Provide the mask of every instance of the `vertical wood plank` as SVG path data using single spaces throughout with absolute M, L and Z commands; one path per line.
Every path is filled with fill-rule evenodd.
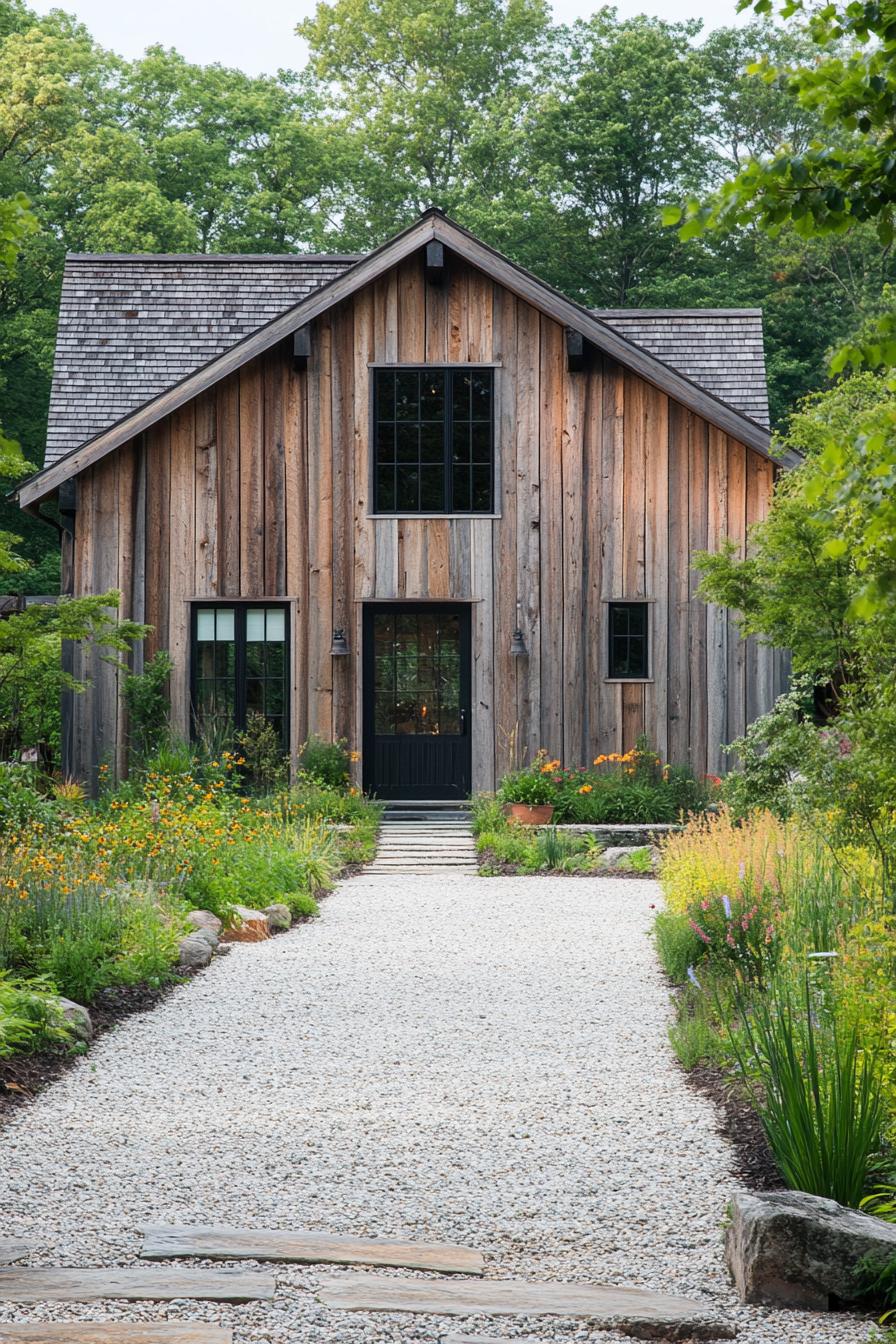
M 264 407 L 261 359 L 255 359 L 239 371 L 240 508 L 240 596 L 257 597 L 264 594 L 264 540 L 265 526 L 264 501 Z
M 645 451 L 647 385 L 641 380 L 627 371 L 624 377 L 624 483 L 622 525 L 623 596 L 628 600 L 645 597 L 645 510 L 646 506 Z M 644 730 L 645 688 L 643 684 L 626 682 L 622 686 L 622 747 L 624 751 L 630 750 Z
M 518 590 L 517 525 L 517 501 L 518 481 L 516 457 L 518 420 L 516 398 L 518 301 L 507 291 L 495 286 L 493 299 L 495 358 L 504 366 L 495 370 L 495 503 L 500 516 L 492 525 L 492 558 L 496 590 L 494 622 L 494 715 L 496 778 L 520 764 L 525 753 L 518 714 L 518 686 L 527 676 L 526 660 L 511 656 L 511 643 L 517 619 L 517 601 L 523 599 Z
M 308 577 L 307 400 L 307 374 L 305 370 L 294 370 L 287 359 L 281 365 L 284 411 L 284 457 L 286 594 L 294 599 L 292 620 L 291 752 L 293 761 L 308 735 L 308 626 L 309 622 Z
M 541 745 L 541 539 L 540 330 L 540 315 L 533 307 L 517 300 L 517 331 L 515 364 L 500 372 L 500 377 L 515 380 L 516 430 L 506 457 L 501 463 L 502 482 L 507 478 L 505 488 L 515 488 L 516 520 L 516 557 L 518 592 L 521 608 L 521 627 L 529 654 L 517 675 L 517 747 L 521 760 L 532 759 Z
M 174 733 L 183 739 L 189 738 L 189 611 L 188 602 L 194 582 L 195 546 L 194 540 L 195 512 L 195 402 L 189 402 L 171 415 L 170 458 L 170 493 L 172 524 L 169 534 L 168 573 L 170 592 L 168 649 L 174 664 L 170 678 L 171 724 Z
M 771 709 L 774 701 L 775 671 L 775 650 L 753 636 L 750 640 L 748 686 L 748 723 Z M 748 454 L 747 481 L 748 529 L 767 517 L 772 495 L 774 466 L 769 460 L 750 450 Z
M 603 598 L 598 628 L 595 633 L 599 646 L 599 693 L 597 743 L 600 754 L 606 754 L 622 750 L 622 687 L 608 681 L 608 650 L 607 603 L 623 595 L 623 507 L 625 472 L 624 447 L 625 397 L 624 372 L 618 364 L 606 358 L 604 362 L 601 426 L 601 504 L 600 537 Z
M 690 413 L 674 400 L 669 407 L 669 483 L 668 542 L 669 574 L 668 673 L 668 759 L 675 764 L 686 764 L 690 755 L 690 699 L 688 690 L 690 675 L 689 649 L 690 607 L 689 572 L 689 526 L 690 494 L 689 471 Z
M 541 743 L 552 756 L 563 756 L 563 670 L 564 648 L 563 612 L 563 574 L 565 562 L 562 532 L 562 431 L 565 337 L 563 328 L 543 316 L 541 322 L 540 429 L 541 451 L 541 648 Z
M 133 619 L 134 547 L 135 543 L 137 466 L 136 446 L 133 441 L 122 446 L 118 451 L 118 572 L 116 585 L 121 594 L 119 613 L 120 619 Z M 122 779 L 127 775 L 129 726 L 127 710 L 123 698 L 119 693 L 116 704 L 116 723 L 114 735 L 116 779 Z M 133 660 L 130 655 L 126 661 L 133 671 Z
M 714 774 L 722 774 L 725 766 L 724 745 L 727 739 L 728 709 L 728 686 L 727 613 L 725 608 L 709 603 L 706 607 L 707 633 L 707 770 Z M 728 465 L 727 438 L 723 432 L 710 425 L 708 432 L 707 533 L 707 550 L 717 553 L 727 532 L 728 498 Z
M 472 767 L 473 787 L 475 791 L 492 791 L 495 786 L 494 679 L 494 582 L 491 527 L 491 521 L 486 518 L 471 519 L 473 585 L 475 597 L 472 607 Z
M 239 374 L 235 374 L 218 384 L 216 413 L 218 464 L 218 590 L 222 596 L 238 596 L 240 592 L 240 504 Z
M 352 611 L 347 614 L 352 653 L 352 722 L 348 740 L 360 750 L 363 734 L 363 672 L 362 667 L 363 603 L 376 594 L 376 524 L 370 516 L 370 460 L 373 439 L 370 423 L 370 371 L 367 364 L 375 357 L 375 294 L 370 286 L 355 296 L 353 307 L 354 338 L 353 433 L 353 497 L 355 524 L 355 545 L 353 583 L 355 600 Z M 356 785 L 361 783 L 361 767 L 359 761 L 354 768 L 353 778 Z
M 563 627 L 563 759 L 570 766 L 582 765 L 588 761 L 585 736 L 584 651 L 585 585 L 584 480 L 585 467 L 583 461 L 585 404 L 588 376 L 585 372 L 571 373 L 561 364 L 563 383 L 562 474 Z
M 355 512 L 353 507 L 354 421 L 353 381 L 354 377 L 354 328 L 351 302 L 340 305 L 331 312 L 332 358 L 330 386 L 331 394 L 331 471 L 333 503 L 331 513 L 332 541 L 332 603 L 334 628 L 342 628 L 351 637 L 354 621 L 354 582 L 353 553 Z M 356 645 L 350 657 L 331 660 L 333 731 L 335 737 L 350 740 L 352 736 L 353 668 L 359 656 Z
M 168 621 L 169 597 L 168 550 L 171 513 L 170 502 L 170 417 L 149 429 L 146 438 L 147 559 L 146 568 L 146 620 L 153 628 L 146 642 L 146 655 L 151 658 L 159 649 L 168 647 L 169 636 Z
M 261 362 L 263 402 L 263 472 L 264 494 L 263 550 L 264 556 L 263 591 L 267 596 L 284 595 L 286 591 L 285 482 L 285 429 L 282 366 L 286 354 L 282 344 L 266 353 Z
M 668 541 L 669 506 L 669 399 L 648 384 L 646 391 L 646 427 L 645 450 L 646 476 L 645 512 L 645 573 L 646 591 L 653 600 L 649 617 L 651 637 L 650 664 L 651 680 L 645 687 L 644 700 L 645 728 L 655 749 L 665 761 L 669 760 L 668 694 L 669 688 L 669 564 Z
M 90 591 L 98 595 L 116 588 L 119 576 L 118 478 L 120 459 L 116 452 L 95 465 L 92 472 L 93 503 L 92 524 L 94 543 L 92 549 L 93 568 Z M 90 762 L 92 788 L 96 788 L 99 766 L 114 772 L 118 710 L 119 675 L 117 667 L 99 657 L 97 649 L 90 652 L 90 662 L 92 686 L 88 694 L 92 703 L 92 716 Z
M 199 395 L 195 402 L 196 425 L 195 464 L 196 494 L 196 543 L 193 592 L 197 595 L 212 597 L 218 594 L 218 482 L 217 459 L 217 394 L 213 389 Z
M 727 613 L 727 666 L 728 700 L 727 742 L 732 742 L 743 736 L 746 728 L 746 643 L 740 635 L 736 614 Z M 728 507 L 727 514 L 727 536 L 738 545 L 739 559 L 746 556 L 746 459 L 748 450 L 736 440 L 727 438 L 727 457 L 728 461 L 727 482 Z M 730 768 L 733 762 L 731 757 L 726 757 L 726 765 Z
M 308 374 L 309 416 L 309 550 L 310 568 L 309 603 L 309 731 L 328 739 L 332 736 L 332 659 L 330 653 L 333 627 L 332 540 L 333 516 L 332 445 L 332 337 L 329 316 L 318 319 Z
M 600 749 L 600 686 L 606 671 L 604 643 L 603 566 L 601 550 L 601 528 L 603 505 L 602 455 L 603 385 L 603 359 L 596 355 L 593 366 L 587 370 L 587 395 L 584 425 L 583 481 L 585 602 L 584 617 L 584 728 L 586 739 L 584 764 L 590 764 Z
M 691 764 L 696 771 L 704 773 L 707 769 L 707 615 L 705 606 L 696 594 L 699 577 L 690 560 L 695 551 L 706 548 L 707 537 L 708 451 L 708 424 L 697 416 L 691 416 L 689 457 L 690 485 L 689 490 L 690 500 L 688 550 L 689 558 L 689 656 L 690 746 Z

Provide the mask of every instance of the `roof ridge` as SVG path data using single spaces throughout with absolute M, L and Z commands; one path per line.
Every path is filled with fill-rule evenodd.
M 615 318 L 638 317 L 680 317 L 700 319 L 716 316 L 738 316 L 763 317 L 763 308 L 645 308 L 631 307 L 629 308 L 595 308 L 591 310 L 595 315 Z
M 308 254 L 294 253 L 273 254 L 209 253 L 111 253 L 67 252 L 65 258 L 66 263 L 94 262 L 99 261 L 116 262 L 124 264 L 171 263 L 212 263 L 221 262 L 226 263 L 249 262 L 261 263 L 354 262 L 367 254 L 361 253 Z

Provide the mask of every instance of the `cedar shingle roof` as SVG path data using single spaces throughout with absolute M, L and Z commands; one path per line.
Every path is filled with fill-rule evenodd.
M 136 410 L 349 268 L 356 258 L 345 256 L 100 255 L 82 254 L 68 256 L 63 280 L 45 459 L 46 467 Z M 760 310 L 612 310 L 594 314 L 617 331 L 761 425 L 769 424 Z
M 639 345 L 725 402 L 765 427 L 769 426 L 769 413 L 761 309 L 714 309 L 670 310 L 628 309 L 595 311 L 595 316 L 606 322 L 628 339 Z
M 355 258 L 335 256 L 113 255 L 80 254 L 67 257 L 62 286 L 45 455 L 47 466 L 164 391 L 346 270 Z

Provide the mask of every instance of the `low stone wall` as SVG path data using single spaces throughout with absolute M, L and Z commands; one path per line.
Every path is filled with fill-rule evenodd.
M 644 846 L 654 844 L 664 836 L 681 831 L 683 827 L 678 823 L 636 824 L 599 824 L 557 823 L 556 830 L 564 832 L 592 834 L 608 846 Z

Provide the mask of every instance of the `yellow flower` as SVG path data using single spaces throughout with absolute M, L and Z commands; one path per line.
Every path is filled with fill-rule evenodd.
M 578 791 L 581 794 L 589 794 L 592 790 L 593 786 L 589 784 L 585 784 L 580 787 Z

